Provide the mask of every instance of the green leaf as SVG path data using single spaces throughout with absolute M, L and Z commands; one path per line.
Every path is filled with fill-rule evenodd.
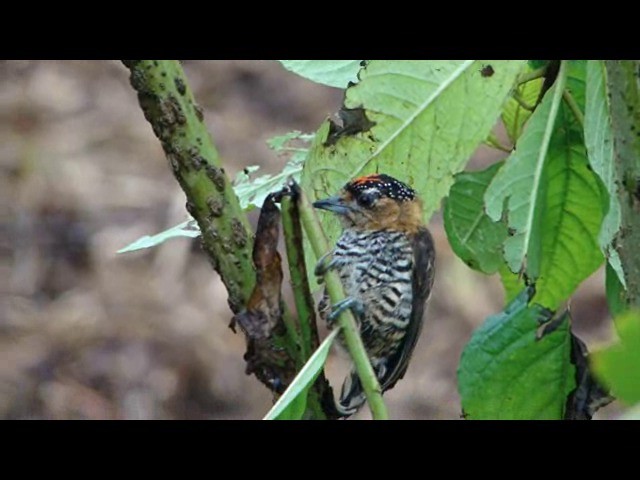
M 536 294 L 534 301 L 554 311 L 562 302 L 572 294 L 579 284 L 596 270 L 603 263 L 603 257 L 597 242 L 597 237 L 603 217 L 601 191 L 596 177 L 588 167 L 588 162 L 582 136 L 574 117 L 566 105 L 562 105 L 559 111 L 555 130 L 550 143 L 542 180 L 546 186 L 544 195 L 539 206 L 542 228 L 539 239 L 541 247 L 540 274 L 536 284 Z
M 603 61 L 588 61 L 587 66 L 586 104 L 584 128 L 585 141 L 590 164 L 594 171 L 601 179 L 608 193 L 608 199 L 606 199 L 607 213 L 603 220 L 598 239 L 599 244 L 609 263 L 617 275 L 620 284 L 625 287 L 625 281 L 623 269 L 620 258 L 613 245 L 614 239 L 620 228 L 621 220 L 621 212 L 618 197 L 614 159 L 615 157 L 609 101 L 605 78 L 606 73 Z
M 566 89 L 571 95 L 582 113 L 584 114 L 586 101 L 586 89 L 587 61 L 583 60 L 571 60 L 567 62 L 567 76 Z
M 584 88 L 584 64 L 577 62 L 563 62 L 555 85 L 547 93 L 527 124 L 515 151 L 496 175 L 487 190 L 485 197 L 487 213 L 494 220 L 501 219 L 506 198 L 508 221 L 513 235 L 504 242 L 505 259 L 513 273 L 524 271 L 529 279 L 536 282 L 536 302 L 554 311 L 585 278 L 598 268 L 603 261 L 596 240 L 602 217 L 602 202 L 599 181 L 589 169 L 579 124 L 567 105 L 561 103 L 564 71 L 569 71 L 577 103 L 585 97 L 579 91 Z
M 489 274 L 495 273 L 503 263 L 502 246 L 508 235 L 507 225 L 501 221 L 493 222 L 485 212 L 483 199 L 485 191 L 496 173 L 504 162 L 499 162 L 482 171 L 474 172 L 465 172 L 457 174 L 453 185 L 445 202 L 443 213 L 445 229 L 453 251 L 471 268 Z
M 616 317 L 622 315 L 628 308 L 625 299 L 625 289 L 618 278 L 620 278 L 613 268 L 610 263 L 607 263 L 605 273 L 605 286 L 607 302 L 611 317 Z
M 178 237 L 185 237 L 194 238 L 200 236 L 200 231 L 196 222 L 193 218 L 186 221 L 169 229 L 152 236 L 144 236 L 123 248 L 117 251 L 117 253 L 124 253 L 153 247 L 162 243 L 171 238 Z
M 549 61 L 547 60 L 530 60 L 529 59 L 528 64 L 532 69 L 535 69 L 543 67 L 547 65 Z
M 522 277 L 510 271 L 509 267 L 504 262 L 500 267 L 499 272 L 503 286 L 505 291 L 504 304 L 512 302 L 525 287 L 525 285 Z
M 264 418 L 265 420 L 284 419 L 295 419 L 298 413 L 300 418 L 306 407 L 306 392 L 309 386 L 311 386 L 324 366 L 332 343 L 341 329 L 336 327 L 325 339 L 296 376 L 289 386 L 274 405 Z M 304 404 L 297 398 L 302 395 L 305 396 Z
M 275 137 L 267 141 L 268 146 L 278 152 L 290 157 L 281 172 L 275 175 L 263 175 L 252 179 L 251 174 L 256 172 L 260 168 L 256 166 L 250 166 L 238 173 L 234 181 L 234 190 L 239 199 L 241 207 L 247 211 L 255 207 L 260 208 L 269 194 L 282 188 L 287 179 L 291 176 L 294 180 L 299 181 L 308 150 L 306 143 L 312 139 L 313 135 L 305 134 L 295 131 L 282 136 Z M 302 145 L 294 145 L 296 141 Z
M 481 327 L 476 330 L 463 352 L 458 372 L 458 385 L 463 410 L 467 419 L 563 419 L 566 398 L 575 387 L 575 368 L 571 363 L 571 341 L 568 314 L 553 321 L 555 328 L 539 338 L 540 323 L 550 321 L 550 312 L 537 305 L 527 306 L 530 292 L 524 290 L 503 312 L 489 317 Z
M 541 103 L 531 117 L 518 143 L 517 148 L 498 172 L 486 191 L 485 200 L 487 214 L 496 222 L 502 217 L 505 200 L 508 217 L 508 223 L 513 232 L 512 236 L 506 240 L 504 247 L 505 259 L 513 272 L 525 270 L 530 277 L 538 278 L 540 270 L 540 208 L 536 208 L 540 203 L 540 197 L 544 196 L 543 170 L 565 83 L 565 63 L 563 62 L 555 85 L 545 95 Z
M 453 175 L 462 169 L 476 148 L 488 135 L 515 80 L 523 65 L 522 61 L 372 61 L 360 72 L 360 82 L 346 90 L 345 108 L 350 110 L 343 114 L 347 124 L 341 132 L 335 132 L 328 138 L 329 129 L 326 122 L 318 132 L 319 140 L 313 146 L 303 171 L 303 186 L 309 186 L 312 199 L 333 195 L 349 180 L 360 175 L 380 171 L 407 182 L 420 193 L 425 204 L 425 220 L 438 208 L 453 181 Z M 493 65 L 493 75 L 482 76 L 483 66 Z
M 628 405 L 632 405 L 640 402 L 640 311 L 635 310 L 626 312 L 615 320 L 616 329 L 620 338 L 620 342 L 602 350 L 592 353 L 592 364 L 594 372 L 605 385 L 609 386 L 616 397 Z
M 357 82 L 357 75 L 361 67 L 362 60 L 280 60 L 279 62 L 288 70 L 314 82 L 338 88 L 346 88 L 349 82 Z
M 234 191 L 239 199 L 241 207 L 245 210 L 250 210 L 255 207 L 261 207 L 266 197 L 283 186 L 289 176 L 299 181 L 302 170 L 302 166 L 308 153 L 307 143 L 314 139 L 314 135 L 293 131 L 281 136 L 277 136 L 267 140 L 268 146 L 275 151 L 290 158 L 278 175 L 265 175 L 252 179 L 250 175 L 259 170 L 260 166 L 249 166 L 237 174 L 234 183 Z M 120 250 L 116 253 L 123 253 L 156 246 L 171 238 L 183 236 L 194 238 L 200 236 L 200 230 L 195 220 L 191 219 L 153 236 L 144 236 Z
M 359 83 L 347 89 L 344 108 L 340 113 L 345 123 L 341 128 L 326 122 L 319 129 L 303 169 L 302 186 L 312 201 L 336 194 L 347 182 L 355 177 L 377 171 L 388 174 L 410 184 L 423 199 L 426 222 L 439 207 L 441 200 L 448 192 L 453 182 L 453 175 L 462 170 L 478 145 L 487 138 L 520 71 L 524 65 L 523 61 L 372 61 L 359 74 Z M 322 225 L 331 242 L 335 242 L 340 230 L 334 216 L 319 211 Z M 492 65 L 493 75 L 482 75 L 488 65 Z M 314 260 L 308 257 L 309 264 Z
M 502 113 L 502 120 L 509 138 L 514 145 L 522 132 L 525 124 L 533 112 L 522 106 L 522 102 L 528 106 L 534 107 L 539 96 L 544 80 L 543 78 L 537 78 L 518 86 L 513 94 L 519 96 L 521 102 L 517 101 L 512 95 L 507 101 Z M 529 67 L 528 71 L 535 70 Z

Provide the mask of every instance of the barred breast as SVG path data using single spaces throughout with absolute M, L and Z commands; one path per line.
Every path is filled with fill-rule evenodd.
M 386 357 L 395 352 L 402 340 L 411 319 L 413 254 L 411 244 L 406 234 L 394 231 L 383 231 L 365 232 L 346 229 L 338 241 L 333 256 L 335 267 L 341 278 L 347 296 L 358 298 L 364 305 L 364 316 L 360 325 L 361 336 L 372 362 L 377 357 Z

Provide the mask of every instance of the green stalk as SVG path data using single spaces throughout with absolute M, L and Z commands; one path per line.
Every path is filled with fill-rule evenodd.
M 198 224 L 202 233 L 202 245 L 214 268 L 219 274 L 228 291 L 228 303 L 233 313 L 238 313 L 246 304 L 255 284 L 255 274 L 251 259 L 253 239 L 249 224 L 222 166 L 218 153 L 205 124 L 202 110 L 196 103 L 182 68 L 177 60 L 124 60 L 124 64 L 131 72 L 130 83 L 137 92 L 140 105 L 156 136 L 161 143 L 171 168 L 187 197 L 186 208 Z
M 520 85 L 539 78 L 544 77 L 547 70 L 547 66 L 544 66 L 522 74 L 518 78 L 518 85 Z
M 388 412 L 383 400 L 379 383 L 367 354 L 352 313 L 348 309 L 339 316 L 338 323 L 342 328 L 345 341 L 363 387 L 374 419 L 381 420 L 388 419 Z M 317 258 L 321 258 L 330 248 L 314 209 L 304 194 L 300 191 L 299 198 L 301 222 Z M 326 289 L 333 305 L 346 297 L 337 272 L 330 271 L 324 276 Z
M 584 115 L 573 96 L 569 91 L 565 89 L 563 93 L 563 99 L 572 112 L 578 123 L 580 124 L 581 128 L 584 128 Z
M 306 266 L 302 249 L 302 233 L 300 225 L 295 219 L 296 214 L 293 210 L 296 206 L 294 202 L 290 196 L 284 196 L 281 201 L 282 211 L 282 223 L 287 256 L 295 304 L 298 315 L 301 337 L 301 362 L 299 368 L 307 362 L 311 355 L 319 346 L 318 332 L 315 326 L 315 313 L 314 304 L 307 280 Z
M 317 328 L 314 301 L 309 286 L 303 247 L 303 238 L 298 205 L 294 199 L 298 192 L 294 190 L 293 195 L 284 195 L 281 201 L 282 224 L 293 293 L 299 322 L 301 347 L 297 369 L 300 370 L 320 345 Z M 337 419 L 332 390 L 322 370 L 308 392 L 306 411 L 304 418 L 317 419 Z

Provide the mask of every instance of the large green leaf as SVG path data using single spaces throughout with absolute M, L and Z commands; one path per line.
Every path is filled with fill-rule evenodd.
M 584 135 L 590 163 L 594 171 L 601 179 L 608 193 L 608 210 L 601 227 L 598 238 L 599 244 L 609 263 L 617 275 L 620 283 L 624 286 L 625 280 L 621 262 L 618 253 L 613 246 L 614 237 L 620 229 L 621 213 L 618 197 L 614 159 L 614 147 L 608 94 L 605 80 L 606 70 L 602 61 L 588 61 L 587 68 L 586 107 L 584 125 Z
M 536 302 L 554 311 L 568 297 L 583 280 L 599 267 L 603 260 L 596 239 L 602 217 L 602 201 L 599 183 L 588 165 L 580 127 L 569 106 L 560 102 L 558 84 L 548 93 L 529 121 L 515 151 L 495 177 L 485 195 L 488 215 L 497 220 L 502 214 L 504 199 L 508 197 L 507 212 L 513 235 L 505 241 L 505 259 L 513 272 L 524 271 L 530 280 L 536 281 Z M 581 79 L 580 64 L 570 64 L 571 81 L 580 99 Z M 552 107 L 554 102 L 558 104 L 555 116 Z M 562 82 L 562 70 L 559 77 Z
M 633 310 L 626 312 L 615 320 L 616 329 L 620 338 L 620 342 L 602 350 L 592 353 L 592 364 L 594 372 L 605 385 L 609 386 L 616 397 L 629 405 L 640 403 L 640 311 Z
M 512 236 L 506 240 L 504 248 L 505 258 L 513 273 L 525 270 L 530 277 L 538 278 L 540 268 L 540 253 L 541 215 L 540 200 L 544 195 L 543 171 L 566 79 L 565 66 L 563 61 L 558 77 L 556 85 L 546 93 L 541 103 L 531 117 L 518 143 L 515 151 L 496 175 L 485 193 L 486 212 L 495 222 L 501 219 L 506 204 L 509 226 L 512 230 Z
M 362 60 L 280 60 L 280 63 L 288 70 L 317 83 L 339 88 L 346 88 L 349 82 L 357 82 L 357 74 L 361 67 Z
M 407 183 L 417 190 L 423 201 L 426 222 L 439 207 L 442 198 L 448 193 L 454 174 L 462 170 L 478 145 L 488 136 L 517 77 L 524 65 L 523 61 L 439 61 L 372 61 L 359 73 L 360 81 L 346 91 L 345 103 L 341 114 L 344 124 L 341 128 L 326 122 L 320 127 L 303 170 L 302 186 L 312 200 L 334 195 L 352 178 L 377 171 L 391 175 Z M 331 241 L 335 241 L 339 233 L 339 226 L 332 214 L 320 212 L 321 222 Z
M 536 284 L 537 293 L 533 301 L 555 310 L 576 289 L 579 284 L 596 270 L 603 262 L 603 257 L 597 242 L 597 237 L 603 217 L 601 191 L 596 177 L 589 168 L 582 136 L 572 114 L 566 106 L 562 105 L 559 111 L 555 131 L 552 137 L 542 180 L 547 187 L 541 205 L 541 251 L 540 274 Z
M 300 371 L 285 391 L 264 418 L 265 420 L 284 419 L 299 419 L 305 410 L 306 402 L 306 393 L 308 389 L 317 378 L 325 363 L 332 344 L 341 329 L 336 328 L 327 336 Z
M 347 89 L 343 114 L 344 128 L 330 135 L 326 123 L 318 132 L 319 140 L 312 149 L 303 171 L 302 181 L 313 199 L 334 194 L 349 180 L 360 175 L 380 171 L 407 182 L 418 191 L 424 201 L 426 221 L 438 207 L 453 181 L 453 175 L 462 169 L 479 143 L 484 140 L 495 123 L 504 102 L 524 63 L 520 61 L 372 61 L 361 71 L 359 83 Z M 487 65 L 492 65 L 492 75 L 483 74 Z
M 488 274 L 495 273 L 504 262 L 502 251 L 502 246 L 508 235 L 507 224 L 501 221 L 493 222 L 484 211 L 484 194 L 491 181 L 503 162 L 499 162 L 482 171 L 472 172 L 464 172 L 456 175 L 454 183 L 445 202 L 443 212 L 445 230 L 453 250 L 466 264 L 472 268 Z
M 463 410 L 467 419 L 563 419 L 567 397 L 575 387 L 575 368 L 571 361 L 571 339 L 568 315 L 553 321 L 555 329 L 549 328 L 547 334 L 539 335 L 541 323 L 550 321 L 551 313 L 537 305 L 527 306 L 530 292 L 524 291 L 501 313 L 489 317 L 481 327 L 476 330 L 463 352 L 458 371 L 458 385 Z
M 605 288 L 607 303 L 611 317 L 616 317 L 622 315 L 628 308 L 625 299 L 625 288 L 622 284 L 619 279 L 620 278 L 613 268 L 610 263 L 607 263 L 605 273 Z

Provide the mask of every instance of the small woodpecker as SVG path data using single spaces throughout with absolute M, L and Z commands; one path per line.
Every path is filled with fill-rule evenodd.
M 315 275 L 321 275 L 334 268 L 340 276 L 347 298 L 331 307 L 326 290 L 318 306 L 319 312 L 331 328 L 342 311 L 350 307 L 358 321 L 360 334 L 383 392 L 392 388 L 404 375 L 421 331 L 424 309 L 434 281 L 435 253 L 433 239 L 423 223 L 421 201 L 409 186 L 385 174 L 374 174 L 357 178 L 346 184 L 339 195 L 314 202 L 314 207 L 330 211 L 338 215 L 344 229 L 333 251 L 321 258 L 316 267 Z M 351 416 L 364 404 L 366 398 L 356 372 L 353 368 L 343 385 L 339 403 L 335 406 L 343 417 Z

